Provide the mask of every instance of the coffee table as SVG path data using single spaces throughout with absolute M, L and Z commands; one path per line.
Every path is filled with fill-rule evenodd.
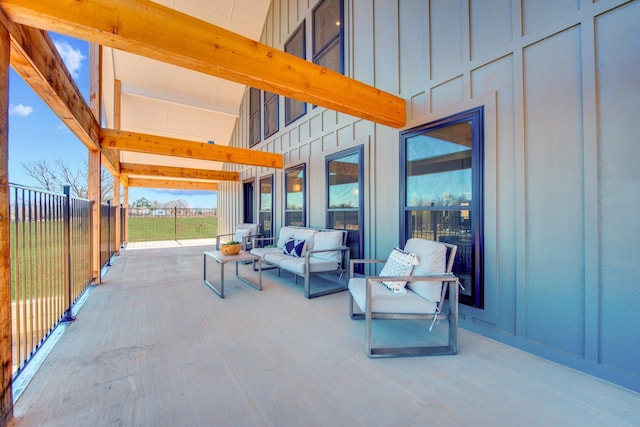
M 245 251 L 241 251 L 236 255 L 225 255 L 218 251 L 205 251 L 203 266 L 204 266 L 203 275 L 204 284 L 213 290 L 220 298 L 224 298 L 224 274 L 225 264 L 229 262 L 235 262 L 235 272 L 236 278 L 242 282 L 251 286 L 258 290 L 262 290 L 262 263 L 260 257 L 249 253 Z M 249 261 L 256 262 L 258 266 L 258 282 L 257 284 L 244 277 L 239 276 L 238 267 L 238 263 L 243 261 Z M 212 283 L 207 280 L 207 259 L 208 257 L 212 258 L 221 265 L 220 270 L 220 290 Z

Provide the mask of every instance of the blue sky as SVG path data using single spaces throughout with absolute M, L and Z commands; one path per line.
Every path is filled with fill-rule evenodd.
M 11 183 L 35 187 L 39 187 L 38 183 L 25 172 L 23 164 L 44 160 L 52 164 L 61 159 L 74 168 L 83 167 L 87 161 L 88 150 L 22 79 L 11 69 L 10 78 L 9 145 L 9 179 Z M 89 86 L 88 71 L 88 43 L 56 34 L 49 33 L 86 100 L 88 96 Z M 216 192 L 130 188 L 129 193 L 129 202 L 132 203 L 141 197 L 162 202 L 179 199 L 184 199 L 193 207 L 207 208 L 216 207 L 217 201 Z

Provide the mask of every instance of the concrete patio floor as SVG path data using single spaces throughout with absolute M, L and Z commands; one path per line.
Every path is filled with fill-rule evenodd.
M 236 281 L 230 267 L 226 271 L 225 299 L 221 299 L 202 283 L 202 251 L 213 249 L 210 240 L 159 244 L 130 245 L 115 258 L 101 285 L 92 288 L 75 321 L 68 326 L 14 406 L 14 425 L 19 426 L 386 426 L 635 426 L 640 425 L 640 395 L 461 329 L 459 333 L 459 354 L 454 356 L 384 359 L 368 359 L 364 352 L 364 323 L 348 317 L 348 294 L 344 292 L 310 300 L 303 299 L 302 284 L 295 285 L 291 276 L 278 277 L 276 270 L 264 271 L 262 292 Z M 415 330 L 415 325 L 387 324 L 376 326 L 382 335 L 395 339 Z M 240 265 L 241 274 L 256 277 L 249 265 Z

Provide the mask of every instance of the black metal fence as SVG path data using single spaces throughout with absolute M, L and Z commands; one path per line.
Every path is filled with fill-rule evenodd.
M 61 195 L 17 185 L 10 184 L 11 240 L 11 278 L 12 348 L 13 372 L 14 376 L 23 368 L 37 349 L 58 323 L 69 317 L 74 304 L 93 279 L 91 261 L 92 201 L 72 198 L 67 193 Z
M 128 208 L 128 241 L 132 242 L 194 239 L 215 237 L 217 233 L 217 209 L 193 208 Z

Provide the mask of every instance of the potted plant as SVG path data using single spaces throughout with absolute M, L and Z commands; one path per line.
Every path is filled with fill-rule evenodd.
M 224 255 L 237 255 L 240 251 L 242 247 L 241 243 L 237 241 L 232 241 L 221 244 L 220 249 L 221 253 Z

